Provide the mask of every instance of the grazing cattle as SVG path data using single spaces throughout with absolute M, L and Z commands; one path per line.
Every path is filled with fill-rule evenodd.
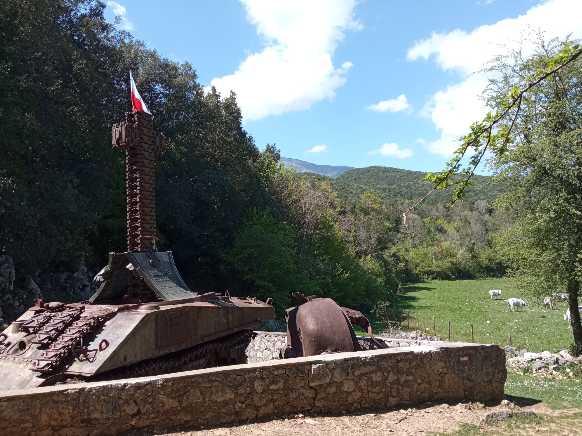
M 495 299 L 499 297 L 501 297 L 502 292 L 501 289 L 493 289 L 489 290 L 490 299 Z
M 564 320 L 568 322 L 572 321 L 571 320 L 571 316 L 570 309 L 568 308 L 565 313 L 564 316 Z M 582 311 L 582 306 L 579 306 L 578 310 Z
M 553 309 L 552 298 L 548 296 L 546 296 L 545 298 L 544 296 L 543 302 L 544 308 L 550 308 L 551 310 Z
M 551 296 L 557 301 L 568 301 L 568 294 L 566 293 L 555 293 Z
M 528 303 L 524 300 L 519 298 L 509 298 L 507 301 L 508 306 L 511 311 L 519 310 L 520 307 L 526 307 Z

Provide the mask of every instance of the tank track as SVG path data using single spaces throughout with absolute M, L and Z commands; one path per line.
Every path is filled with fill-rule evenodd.
M 251 330 L 247 330 L 199 345 L 193 348 L 135 364 L 125 368 L 120 368 L 84 381 L 102 381 L 158 375 L 227 365 L 246 363 L 245 351 L 254 334 Z M 78 380 L 71 380 L 77 383 Z

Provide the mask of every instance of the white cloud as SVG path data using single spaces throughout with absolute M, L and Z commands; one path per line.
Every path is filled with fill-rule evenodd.
M 470 124 L 482 118 L 487 111 L 481 96 L 490 76 L 482 69 L 488 64 L 494 61 L 496 57 L 506 55 L 519 48 L 525 56 L 533 53 L 535 46 L 535 38 L 541 31 L 545 39 L 571 37 L 578 38 L 582 37 L 582 28 L 579 17 L 582 16 L 582 0 L 547 0 L 536 5 L 518 17 L 504 19 L 490 25 L 483 25 L 468 32 L 456 29 L 448 33 L 433 33 L 430 38 L 415 43 L 407 53 L 408 60 L 433 59 L 442 70 L 460 73 L 460 81 L 434 94 L 423 110 L 432 120 L 441 135 L 438 139 L 428 143 L 428 149 L 434 153 L 449 156 L 457 146 L 459 137 L 467 133 Z
M 368 105 L 368 109 L 377 112 L 397 112 L 406 110 L 411 107 L 407 99 L 406 95 L 402 94 L 397 97 L 393 99 L 384 100 L 369 106 Z
M 413 155 L 413 151 L 408 148 L 401 148 L 398 144 L 394 143 L 386 143 L 381 145 L 378 149 L 370 151 L 369 154 L 378 154 L 385 157 L 393 157 L 399 159 L 404 159 L 409 158 Z
M 425 107 L 423 112 L 427 112 L 440 133 L 440 138 L 434 141 L 428 141 L 428 149 L 434 153 L 449 157 L 459 145 L 458 139 L 466 134 L 470 125 L 483 117 L 486 113 L 487 109 L 481 95 L 487 84 L 487 77 L 483 74 L 475 74 L 468 77 L 464 80 L 435 93 Z
M 106 0 L 106 6 L 111 9 L 111 11 L 115 17 L 116 22 L 121 30 L 130 31 L 134 29 L 133 23 L 127 18 L 127 11 L 125 7 L 119 3 L 115 1 L 111 0 Z
M 328 146 L 325 144 L 318 144 L 320 145 L 316 145 L 307 150 L 308 153 L 319 153 L 327 151 Z
M 246 120 L 254 120 L 286 112 L 306 109 L 318 101 L 334 98 L 336 90 L 345 84 L 347 71 L 353 66 L 348 60 L 338 67 L 334 66 L 332 59 L 336 48 L 347 30 L 356 30 L 362 26 L 356 22 L 353 14 L 356 0 L 301 0 L 285 1 L 263 0 L 241 0 L 246 9 L 248 19 L 257 29 L 258 34 L 265 40 L 266 46 L 262 51 L 250 54 L 232 74 L 215 78 L 209 83 L 225 96 L 232 90 L 237 93 L 237 99 Z

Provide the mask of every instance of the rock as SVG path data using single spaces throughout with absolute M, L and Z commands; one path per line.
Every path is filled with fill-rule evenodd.
M 35 282 L 31 289 L 28 285 L 23 289 L 15 289 L 15 269 L 13 259 L 5 253 L 0 253 L 0 305 L 2 321 L 10 322 L 22 314 L 26 309 L 38 296 L 39 289 Z
M 550 360 L 556 359 L 556 355 L 551 353 L 548 351 L 543 351 L 543 352 L 539 354 L 539 356 L 541 359 L 545 359 Z
M 88 299 L 91 295 L 91 278 L 85 265 L 83 260 L 81 262 L 79 268 L 72 276 L 71 281 L 71 291 L 73 295 L 78 296 L 82 299 Z
M 529 352 L 525 352 L 521 355 L 507 358 L 506 363 L 507 367 L 521 370 L 530 369 L 535 373 L 550 373 L 559 371 L 561 367 L 574 363 L 582 362 L 582 359 L 571 356 L 566 350 L 563 350 L 558 353 L 552 353 L 548 351 L 537 353 Z
M 35 299 L 40 298 L 42 298 L 42 292 L 40 288 L 31 276 L 28 276 L 26 282 L 26 288 L 27 292 L 34 296 Z
M 506 399 L 505 399 L 499 404 L 502 404 L 500 405 L 509 409 L 513 409 L 517 406 L 514 403 Z
M 353 380 L 345 380 L 343 383 L 342 387 L 342 391 L 347 392 L 352 392 L 354 391 L 356 386 Z
M 527 367 L 527 362 L 522 359 L 522 358 L 518 356 L 519 357 L 514 357 L 507 360 L 507 366 L 511 368 L 515 368 L 520 369 Z
M 573 361 L 575 358 L 566 350 L 561 350 L 558 354 L 564 361 L 569 362 Z
M 539 360 L 538 361 L 534 361 L 531 367 L 533 372 L 539 372 L 547 368 L 546 362 Z
M 322 384 L 325 384 L 329 382 L 331 378 L 331 373 L 328 368 L 325 364 L 313 364 L 311 367 L 311 371 L 309 379 L 309 386 L 318 386 Z
M 502 410 L 488 413 L 481 421 L 481 425 L 491 425 L 500 423 L 509 419 L 518 417 L 523 418 L 533 418 L 538 417 L 536 413 L 529 411 Z
M 536 360 L 540 357 L 539 353 L 529 352 L 525 352 L 521 358 L 521 359 L 527 362 L 534 361 L 532 360 Z
M 255 335 L 249 343 L 245 351 L 247 358 L 247 362 L 251 363 L 260 362 L 277 359 L 281 358 L 281 352 L 286 348 L 286 334 L 282 333 L 260 331 L 262 332 L 255 332 Z

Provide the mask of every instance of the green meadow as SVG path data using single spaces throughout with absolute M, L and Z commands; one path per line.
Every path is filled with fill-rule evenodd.
M 517 348 L 524 348 L 530 351 L 557 351 L 568 348 L 572 340 L 568 324 L 563 318 L 567 303 L 558 303 L 553 310 L 545 309 L 541 302 L 531 296 L 518 291 L 510 279 L 481 279 L 483 280 L 429 281 L 404 286 L 399 299 L 405 315 L 403 325 L 412 329 L 419 329 L 431 334 L 436 329 L 436 335 L 448 340 L 449 321 L 451 325 L 451 339 L 457 341 L 471 341 L 498 344 L 504 346 L 510 343 Z M 511 297 L 525 298 L 529 306 L 511 313 L 505 300 Z M 502 297 L 497 300 L 491 300 L 488 293 L 489 289 L 502 289 Z

